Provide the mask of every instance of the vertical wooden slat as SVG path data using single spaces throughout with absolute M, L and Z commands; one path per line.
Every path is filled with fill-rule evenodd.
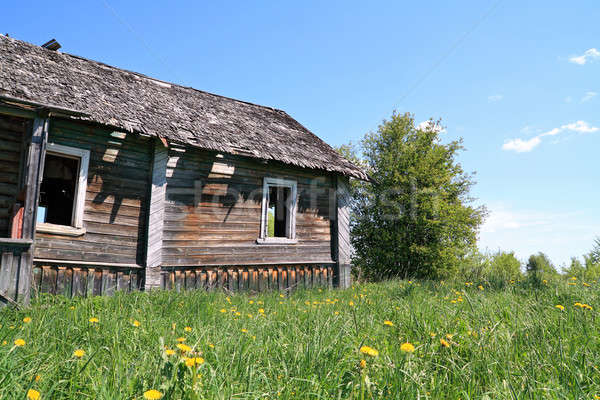
M 258 272 L 256 267 L 251 267 L 251 269 L 249 269 L 250 276 L 250 280 L 249 287 L 250 285 L 250 290 L 255 292 L 258 291 L 258 284 L 259 286 L 258 277 Z
M 242 268 L 241 272 L 240 285 L 240 291 L 243 291 L 248 290 L 248 272 L 247 268 Z
M 279 267 L 277 267 L 277 273 L 278 289 L 279 291 L 283 291 L 287 282 L 284 282 L 283 277 L 283 268 Z
M 101 269 L 95 269 L 94 272 L 94 278 L 93 295 L 98 295 L 98 296 L 103 294 L 104 281 L 108 278 L 106 272 Z
M 140 289 L 139 284 L 139 274 L 140 272 L 136 269 L 137 270 L 132 270 L 130 274 L 130 290 L 133 291 L 138 290 Z
M 29 303 L 31 288 L 35 286 L 35 282 L 32 281 L 33 273 L 32 269 L 33 265 L 32 254 L 29 248 L 28 250 L 20 253 L 19 268 L 19 272 L 17 294 L 18 300 L 25 304 Z
M 291 266 L 289 269 L 289 276 L 288 283 L 290 287 L 290 288 L 295 289 L 297 285 L 296 284 L 296 277 L 297 275 L 295 266 Z
M 49 293 L 52 294 L 57 294 L 57 284 L 58 268 L 52 265 L 49 269 Z
M 328 283 L 327 285 L 329 289 L 332 289 L 333 287 L 333 269 L 330 265 L 328 268 L 328 276 L 327 274 L 328 279 Z
M 31 294 L 35 297 L 39 296 L 41 286 L 42 272 L 42 268 L 39 266 L 34 266 L 33 269 L 32 273 L 31 288 Z
M 298 287 L 301 288 L 305 288 L 305 279 L 304 275 L 305 271 L 304 266 L 300 266 L 298 269 L 297 273 L 297 277 Z
M 117 279 L 117 290 L 122 291 L 129 291 L 130 270 L 123 270 L 118 272 Z
M 197 281 L 197 288 L 200 289 L 206 289 L 207 283 L 207 275 L 205 270 L 199 270 L 199 272 L 197 272 L 197 276 L 199 276 L 199 281 Z
M 0 264 L 0 293 L 13 300 L 13 298 L 10 294 L 11 290 L 10 288 L 12 280 L 11 279 L 12 275 L 13 263 L 13 252 L 10 250 L 4 250 L 1 257 Z M 14 295 L 14 289 L 13 292 Z
M 68 267 L 64 269 L 64 281 L 62 293 L 65 297 L 71 298 L 72 297 L 73 289 L 73 269 L 70 267 Z
M 268 288 L 268 277 L 266 273 L 265 275 L 266 269 L 265 267 L 260 267 L 258 270 L 258 274 L 259 282 L 258 289 L 261 293 L 262 292 L 266 291 Z

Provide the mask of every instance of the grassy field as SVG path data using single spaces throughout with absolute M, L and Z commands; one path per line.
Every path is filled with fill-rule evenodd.
M 182 399 L 212 398 L 317 399 L 377 398 L 438 399 L 477 399 L 600 398 L 600 325 L 597 318 L 598 284 L 575 281 L 546 285 L 537 289 L 520 282 L 498 289 L 462 283 L 402 282 L 362 285 L 345 291 L 327 290 L 297 291 L 288 296 L 273 293 L 256 296 L 198 292 L 155 292 L 71 300 L 49 297 L 36 300 L 31 308 L 18 311 L 6 308 L 0 311 L 0 399 L 25 399 L 29 390 L 32 399 L 39 391 L 41 399 L 136 399 L 151 398 Z

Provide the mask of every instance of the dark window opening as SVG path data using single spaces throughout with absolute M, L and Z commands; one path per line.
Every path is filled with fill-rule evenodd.
M 284 238 L 288 236 L 287 232 L 289 215 L 288 205 L 291 189 L 288 187 L 269 186 L 267 217 L 267 237 L 282 237 Z
M 43 222 L 52 224 L 72 226 L 73 213 L 79 166 L 79 159 L 51 154 L 47 154 L 45 160 L 43 179 L 41 184 L 39 205 L 38 209 L 37 222 Z

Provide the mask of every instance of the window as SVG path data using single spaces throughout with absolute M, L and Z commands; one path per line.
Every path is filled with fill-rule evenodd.
M 297 191 L 297 184 L 295 181 L 275 178 L 265 178 L 263 186 L 261 233 L 257 243 L 296 243 L 295 234 Z
M 78 236 L 86 232 L 83 229 L 83 214 L 87 181 L 87 173 L 89 162 L 89 151 L 81 149 L 49 143 L 47 147 L 37 213 L 36 231 Z

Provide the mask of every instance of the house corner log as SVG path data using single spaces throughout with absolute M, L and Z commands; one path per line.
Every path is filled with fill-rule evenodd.
M 156 289 L 161 287 L 161 273 L 164 219 L 166 186 L 166 172 L 168 157 L 168 149 L 163 142 L 156 140 L 154 144 L 149 202 L 147 229 L 147 240 L 146 263 L 144 285 L 144 290 Z
M 336 184 L 335 201 L 336 205 L 335 210 L 334 234 L 332 239 L 333 245 L 333 251 L 336 262 L 334 273 L 333 282 L 334 286 L 343 289 L 351 287 L 351 258 L 352 248 L 350 242 L 350 228 L 349 224 L 350 218 L 350 203 L 349 178 L 338 175 Z

